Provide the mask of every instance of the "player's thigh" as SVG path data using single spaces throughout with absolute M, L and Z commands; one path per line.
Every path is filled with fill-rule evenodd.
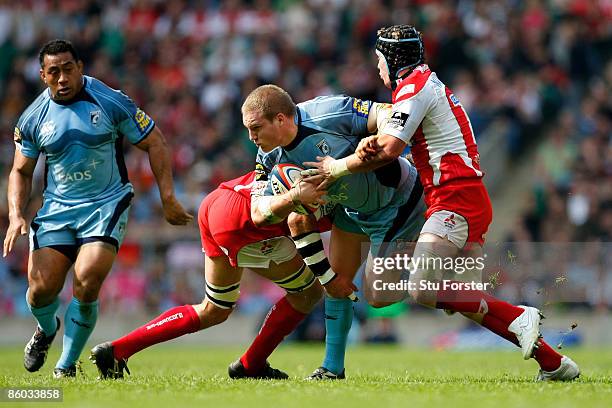
M 271 261 L 268 268 L 250 268 L 256 273 L 263 277 L 272 281 L 286 291 L 288 300 L 294 308 L 303 313 L 309 313 L 312 309 L 321 298 L 323 292 L 322 287 L 308 266 L 305 264 L 300 256 L 296 254 L 293 258 L 284 262 L 277 263 Z
M 364 234 L 346 231 L 335 225 L 332 226 L 329 248 L 329 258 L 332 269 L 335 273 L 353 278 L 365 258 L 364 252 L 367 248 L 369 238 Z
M 36 307 L 41 307 L 47 304 L 61 291 L 68 271 L 73 261 L 57 250 L 48 247 L 44 247 L 32 251 L 29 256 L 28 265 L 29 303 Z
M 434 307 L 437 301 L 437 290 L 430 286 L 430 282 L 438 282 L 447 277 L 449 260 L 458 256 L 460 252 L 459 248 L 446 238 L 432 233 L 422 233 L 417 242 L 414 251 L 413 258 L 417 261 L 416 266 L 411 272 L 410 280 L 412 285 L 409 291 L 414 301 L 423 305 Z
M 75 295 L 80 301 L 90 302 L 96 300 L 102 284 L 108 275 L 111 269 L 116 256 L 117 251 L 115 246 L 106 242 L 100 241 L 92 241 L 84 244 L 80 246 L 75 264 L 74 283 L 73 281 Z

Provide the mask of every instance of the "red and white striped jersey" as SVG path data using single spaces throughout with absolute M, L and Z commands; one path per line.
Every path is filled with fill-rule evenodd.
M 392 98 L 393 106 L 391 116 L 379 133 L 394 136 L 411 145 L 412 156 L 426 192 L 437 186 L 442 186 L 451 181 L 460 183 L 464 180 L 472 184 L 482 178 L 483 174 L 479 165 L 479 155 L 470 121 L 465 111 L 456 96 L 437 77 L 425 63 L 415 68 L 411 74 L 398 82 Z

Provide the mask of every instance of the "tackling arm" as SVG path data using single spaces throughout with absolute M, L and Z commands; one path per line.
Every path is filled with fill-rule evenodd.
M 251 203 L 251 218 L 254 224 L 259 227 L 267 225 L 279 223 L 289 216 L 290 213 L 294 211 L 297 205 L 304 203 L 323 203 L 321 198 L 327 191 L 317 190 L 317 185 L 322 179 L 320 176 L 319 179 L 306 182 L 300 180 L 286 193 L 280 195 L 268 196 L 263 194 L 267 181 L 257 181 L 258 185 L 254 186 L 252 190 Z

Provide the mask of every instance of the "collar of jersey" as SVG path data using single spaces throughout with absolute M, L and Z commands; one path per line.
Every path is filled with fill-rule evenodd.
M 296 107 L 296 122 L 298 131 L 295 137 L 288 145 L 283 147 L 284 150 L 289 151 L 294 149 L 307 137 L 311 135 L 320 132 L 302 124 L 302 117 L 301 112 L 299 107 Z

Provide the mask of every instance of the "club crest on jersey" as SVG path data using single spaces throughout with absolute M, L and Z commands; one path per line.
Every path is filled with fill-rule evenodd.
M 99 110 L 95 110 L 97 111 L 91 111 L 90 114 L 90 120 L 92 125 L 97 126 L 99 122 L 101 114 L 101 111 Z
M 40 130 L 40 136 L 43 137 L 47 137 L 52 135 L 55 131 L 55 125 L 53 121 L 47 121 L 42 124 Z
M 331 149 L 325 139 L 323 139 L 315 145 L 324 155 L 329 155 L 331 151 Z
M 398 111 L 394 111 L 396 112 L 393 112 L 387 123 L 387 126 L 389 126 L 395 129 L 400 131 L 403 130 L 406 125 L 409 115 L 410 114 Z

